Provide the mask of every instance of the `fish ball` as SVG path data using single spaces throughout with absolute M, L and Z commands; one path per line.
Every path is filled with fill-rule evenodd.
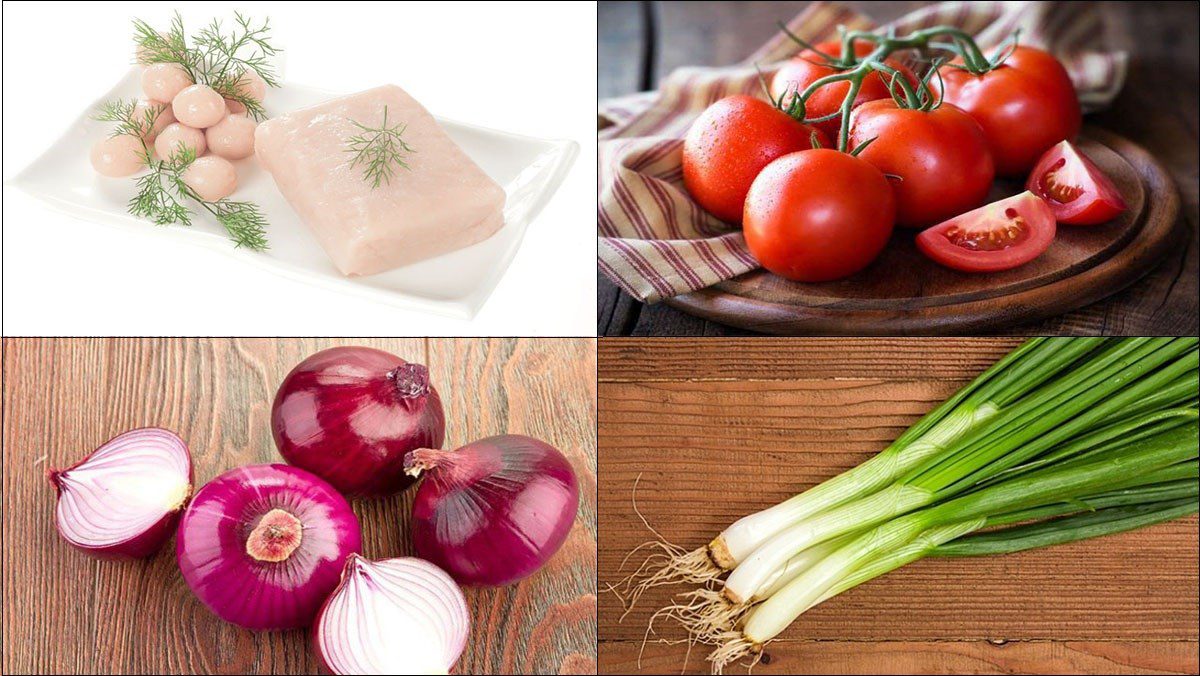
M 207 147 L 204 131 L 176 122 L 169 125 L 159 134 L 154 143 L 155 151 L 160 159 L 168 160 L 182 148 L 187 147 L 193 149 L 197 158 L 206 151 Z
M 167 126 L 176 121 L 170 106 L 171 105 L 143 99 L 136 103 L 133 114 L 134 120 L 141 124 L 149 110 L 156 110 L 157 114 L 153 126 L 143 136 L 148 142 L 152 142 Z
M 170 103 L 182 91 L 194 83 L 185 70 L 177 64 L 171 63 L 156 63 L 146 67 L 142 75 L 142 83 L 143 91 L 147 98 L 157 102 Z
M 207 146 L 210 152 L 229 160 L 239 160 L 250 156 L 254 150 L 254 136 L 257 123 L 248 117 L 241 115 L 231 114 L 226 116 L 223 120 L 205 131 Z
M 95 144 L 91 150 L 90 159 L 95 170 L 102 175 L 108 177 L 125 177 L 135 173 L 145 166 L 145 149 L 140 139 L 129 135 L 120 135 L 103 139 Z
M 224 99 L 217 92 L 207 85 L 192 85 L 179 92 L 172 100 L 172 109 L 177 120 L 189 126 L 199 129 L 207 128 L 216 124 L 227 114 Z
M 267 88 L 267 84 L 257 72 L 251 69 L 244 71 L 237 83 L 237 89 L 245 96 L 261 103 L 264 100 Z
M 237 182 L 237 177 L 234 165 L 226 159 L 212 155 L 208 155 L 195 160 L 183 173 L 182 179 L 199 197 L 205 201 L 211 202 L 226 198 L 232 194 L 236 188 Z

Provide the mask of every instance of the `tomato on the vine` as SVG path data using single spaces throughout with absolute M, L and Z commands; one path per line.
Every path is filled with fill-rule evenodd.
M 864 268 L 879 255 L 893 231 L 895 208 L 893 192 L 882 172 L 863 160 L 831 149 L 813 149 L 784 156 L 769 164 L 754 181 L 746 200 L 743 230 L 750 252 L 768 270 L 787 279 L 809 282 L 828 281 L 850 275 Z
M 932 77 L 930 83 L 936 93 L 940 88 L 943 100 L 964 110 L 979 122 L 988 140 L 998 175 L 1017 176 L 1029 170 L 1043 153 L 1058 142 L 1074 138 L 1081 127 L 1080 105 L 1071 81 L 1064 67 L 1054 56 L 1040 49 L 1018 45 L 999 67 L 977 75 L 953 66 L 962 64 L 961 57 L 939 68 L 940 78 Z
M 923 231 L 916 238 L 916 245 L 926 256 L 947 267 L 966 272 L 993 272 L 1011 269 L 1027 263 L 1043 253 L 1053 241 L 1056 230 L 1054 217 L 1048 205 L 1033 193 L 1025 192 L 984 206 Z
M 887 174 L 896 195 L 897 225 L 923 227 L 937 223 L 981 205 L 986 199 L 994 178 L 993 162 L 982 130 L 976 121 L 957 107 L 945 103 L 929 111 L 901 108 L 891 99 L 866 102 L 852 113 L 849 139 L 851 148 L 872 141 L 857 155 Z
M 769 90 L 772 97 L 777 100 L 784 96 L 783 103 L 785 107 L 792 93 L 801 92 L 818 79 L 840 72 L 834 67 L 826 64 L 822 55 L 806 49 L 785 63 L 773 76 Z M 846 80 L 825 85 L 816 90 L 806 103 L 806 117 L 812 119 L 839 112 L 851 85 Z M 892 98 L 887 84 L 890 79 L 875 71 L 865 77 L 853 104 L 854 107 L 873 100 Z M 840 115 L 829 120 L 812 124 L 836 141 L 841 127 Z M 918 81 L 911 70 L 894 58 L 886 58 L 884 62 L 904 75 L 915 87 Z M 836 56 L 840 54 L 842 47 L 840 41 L 827 41 L 814 46 L 825 54 Z M 875 49 L 875 44 L 866 41 L 856 40 L 854 46 L 856 56 L 861 58 Z
M 688 192 L 703 208 L 718 218 L 731 223 L 740 223 L 748 190 L 758 173 L 770 162 L 786 154 L 812 148 L 814 132 L 821 146 L 829 143 L 824 135 L 792 118 L 766 101 L 743 95 L 736 95 L 721 99 L 707 108 L 692 125 L 685 138 L 682 153 L 683 179 Z
M 1127 205 L 1110 179 L 1069 141 L 1063 141 L 1050 149 L 1040 159 L 1027 180 L 1026 188 L 1047 202 L 1059 223 L 1074 225 L 1093 225 L 1109 221 L 1127 209 Z

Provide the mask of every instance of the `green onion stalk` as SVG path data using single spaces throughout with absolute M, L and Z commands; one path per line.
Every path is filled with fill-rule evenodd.
M 677 581 L 700 582 L 706 588 L 680 595 L 680 600 L 655 613 L 652 620 L 669 617 L 679 622 L 697 641 L 722 636 L 754 605 L 804 570 L 810 561 L 823 559 L 832 543 L 913 511 L 935 505 L 978 487 L 1008 480 L 1041 467 L 1090 458 L 1138 434 L 1140 439 L 1179 423 L 1178 417 L 1190 415 L 1186 409 L 1163 413 L 1195 402 L 1198 387 L 1196 339 L 1146 338 L 1114 339 L 1059 339 L 1029 340 L 920 421 L 877 457 L 784 503 L 737 521 L 705 548 L 687 553 L 675 546 L 654 563 L 668 562 L 632 585 L 631 602 L 651 586 Z M 711 585 L 729 570 L 719 594 Z M 646 572 L 646 563 L 634 576 Z
M 1175 417 L 1178 425 L 1062 463 L 1032 468 L 1005 481 L 983 486 L 939 503 L 887 520 L 857 535 L 777 588 L 740 618 L 740 628 L 729 626 L 723 634 L 701 639 L 721 643 L 709 657 L 717 674 L 729 663 L 759 655 L 764 644 L 773 639 L 806 610 L 835 595 L 924 556 L 971 556 L 1013 552 L 1120 532 L 1196 512 L 1197 460 L 1200 444 L 1195 408 L 1185 408 Z
M 846 503 L 877 492 L 932 457 L 940 456 L 956 441 L 1017 404 L 1024 397 L 1040 389 L 1105 343 L 1102 338 L 1035 338 L 1025 342 L 917 422 L 882 452 L 860 465 L 775 506 L 737 520 L 704 547 L 689 550 L 661 539 L 639 546 L 655 548 L 656 552 L 645 559 L 640 567 L 612 588 L 631 607 L 646 590 L 655 586 L 678 583 L 706 584 L 731 571 L 763 544 L 789 526 Z

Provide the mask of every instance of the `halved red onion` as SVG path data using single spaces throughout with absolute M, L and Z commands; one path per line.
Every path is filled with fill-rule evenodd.
M 426 473 L 413 501 L 413 541 L 418 555 L 443 568 L 463 585 L 502 586 L 521 580 L 539 570 L 563 544 L 577 515 L 579 499 L 577 479 L 569 462 L 557 449 L 537 439 L 519 435 L 501 435 L 475 441 L 454 451 L 418 449 L 406 455 L 405 466 L 413 476 Z
M 324 667 L 333 674 L 447 674 L 462 654 L 470 628 L 470 615 L 462 592 L 448 574 L 429 562 L 414 558 L 396 558 L 373 562 L 352 554 L 347 560 L 341 582 L 328 599 L 315 620 L 313 635 L 315 651 Z
M 177 560 L 184 579 L 199 599 L 224 620 L 254 630 L 302 628 L 310 624 L 328 594 L 336 587 L 345 560 L 362 546 L 360 526 L 346 499 L 328 483 L 309 472 L 283 464 L 238 467 L 219 476 L 199 490 L 182 519 L 177 540 Z
M 444 435 L 444 416 L 440 398 L 430 382 L 427 368 L 378 349 L 362 347 L 338 347 L 317 352 L 297 365 L 281 383 L 272 408 L 272 430 L 277 447 L 284 459 L 325 479 L 348 496 L 384 496 L 404 490 L 415 481 L 404 473 L 403 457 L 410 449 L 442 446 Z
M 142 428 L 126 432 L 113 438 L 69 469 L 48 471 L 48 478 L 57 490 L 56 524 L 59 532 L 68 543 L 91 554 L 106 557 L 146 557 L 159 550 L 171 534 L 192 489 L 192 463 L 187 445 L 174 432 L 159 428 Z

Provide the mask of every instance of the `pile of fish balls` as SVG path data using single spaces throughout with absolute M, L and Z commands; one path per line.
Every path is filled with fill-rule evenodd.
M 156 63 L 145 66 L 141 80 L 144 98 L 137 102 L 134 112 L 135 119 L 144 120 L 147 111 L 153 109 L 158 113 L 155 123 L 140 139 L 125 134 L 100 140 L 91 150 L 91 161 L 97 173 L 109 177 L 131 176 L 145 167 L 143 142 L 160 159 L 168 160 L 183 148 L 191 148 L 197 158 L 183 173 L 184 182 L 205 201 L 216 201 L 232 195 L 237 185 L 237 173 L 232 161 L 246 158 L 253 154 L 256 123 L 240 102 L 225 99 L 208 85 L 194 83 L 185 69 L 174 63 Z M 238 89 L 245 96 L 261 103 L 266 93 L 267 85 L 256 72 L 247 69 L 238 82 Z

